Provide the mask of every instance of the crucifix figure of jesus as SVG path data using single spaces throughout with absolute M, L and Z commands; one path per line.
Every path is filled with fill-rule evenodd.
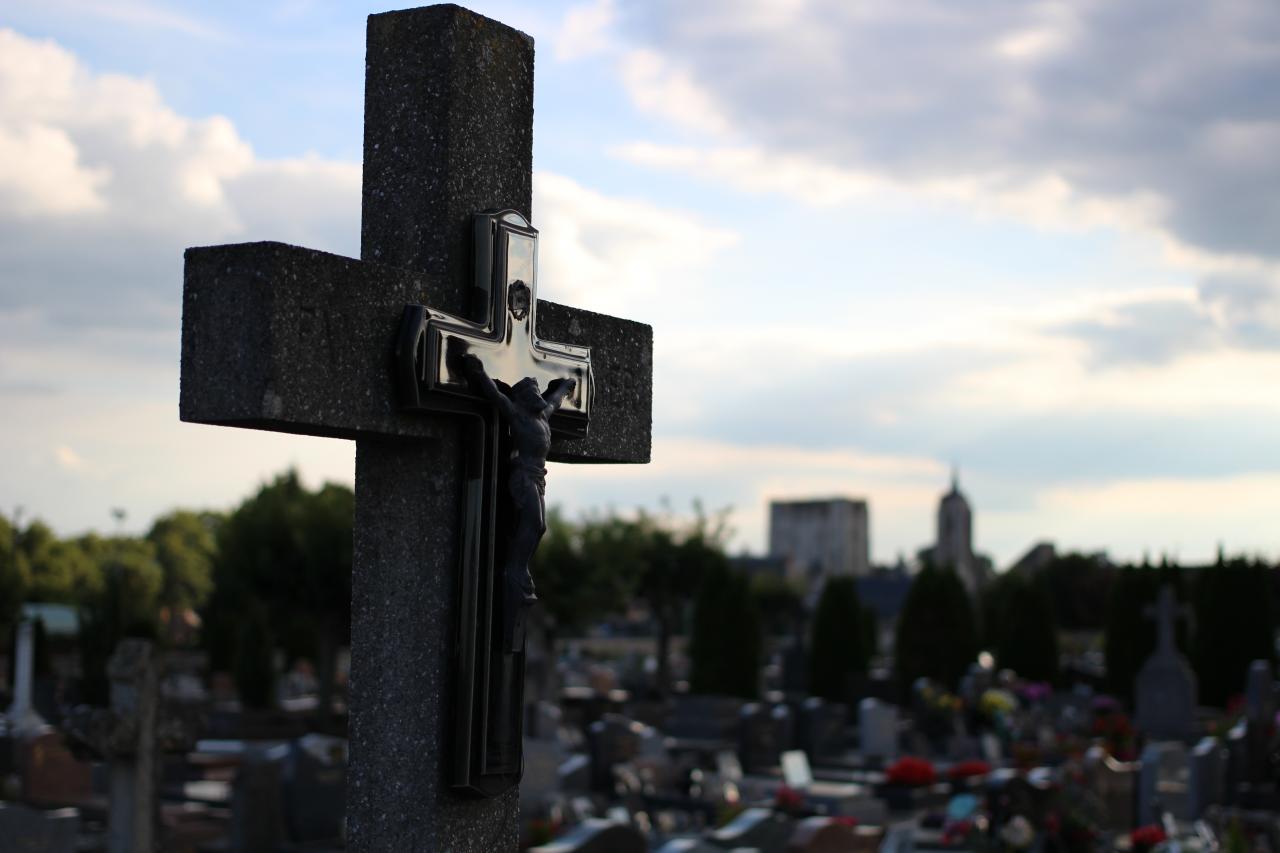
M 514 508 L 514 529 L 507 546 L 507 553 L 502 569 L 505 592 L 504 600 L 505 640 L 511 651 L 519 651 L 522 645 L 527 611 L 537 600 L 529 565 L 535 551 L 546 530 L 545 503 L 546 458 L 551 446 L 550 418 L 576 386 L 576 379 L 553 379 L 544 393 L 539 392 L 537 381 L 531 377 L 522 378 L 505 394 L 485 372 L 483 361 L 470 353 L 465 358 L 466 369 L 486 399 L 493 403 L 509 427 L 514 446 L 508 481 L 509 492 Z

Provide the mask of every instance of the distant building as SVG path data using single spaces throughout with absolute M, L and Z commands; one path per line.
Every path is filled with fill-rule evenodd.
M 771 557 L 790 559 L 806 577 L 812 590 L 819 588 L 827 577 L 846 575 L 860 577 L 870 573 L 869 528 L 867 503 L 863 500 L 833 498 L 829 499 L 794 501 L 773 501 L 770 505 L 769 553 Z
M 750 576 L 772 576 L 788 581 L 803 580 L 804 576 L 795 561 L 787 557 L 757 556 L 745 554 L 729 558 L 731 567 Z
M 1052 542 L 1043 541 L 1035 544 L 1009 568 L 1010 572 L 1029 576 L 1036 574 L 1050 565 L 1056 556 L 1056 548 Z
M 991 573 L 991 560 L 974 553 L 972 535 L 972 511 L 968 501 L 958 487 L 958 474 L 953 471 L 951 488 L 940 500 L 937 517 L 937 538 L 934 546 L 921 553 L 936 565 L 951 567 L 957 574 L 971 595 L 976 595 Z

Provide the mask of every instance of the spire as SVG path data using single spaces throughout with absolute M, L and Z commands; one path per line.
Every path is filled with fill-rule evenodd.
M 959 476 L 958 465 L 953 461 L 951 468 L 951 492 L 958 492 L 958 480 Z

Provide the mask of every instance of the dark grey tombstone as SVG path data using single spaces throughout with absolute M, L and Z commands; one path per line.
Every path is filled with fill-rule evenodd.
M 512 788 L 491 799 L 467 797 L 452 789 L 461 771 L 453 748 L 470 749 L 475 740 L 455 736 L 463 693 L 456 690 L 459 571 L 467 538 L 461 524 L 467 486 L 465 419 L 401 410 L 391 356 L 405 306 L 423 303 L 454 316 L 466 316 L 471 289 L 473 217 L 484 211 L 515 210 L 528 219 L 531 213 L 533 41 L 524 34 L 454 5 L 370 15 L 367 32 L 361 261 L 271 242 L 187 250 L 183 311 L 181 416 L 185 421 L 355 439 L 356 453 L 347 821 L 351 851 L 439 849 L 462 851 L 514 850 L 518 835 L 518 792 Z M 652 333 L 648 326 L 540 301 L 536 311 L 536 334 L 548 340 L 591 348 L 596 385 L 589 437 L 553 442 L 549 460 L 569 462 L 648 462 L 650 436 Z
M 662 731 L 668 738 L 669 748 L 674 752 L 689 752 L 710 760 L 719 751 L 736 748 L 737 738 L 738 715 L 744 703 L 732 697 L 678 695 L 673 699 L 672 710 Z
M 247 753 L 237 771 L 232 787 L 231 818 L 229 832 L 230 849 L 239 851 L 276 850 L 285 837 L 283 810 L 281 799 L 281 749 L 270 751 L 254 750 Z
M 737 848 L 755 848 L 762 853 L 783 853 L 792 833 L 792 819 L 763 808 L 751 808 L 745 810 L 727 825 L 711 833 L 706 840 L 718 848 L 729 850 Z
M 1199 819 L 1210 806 L 1225 803 L 1227 779 L 1228 750 L 1216 737 L 1206 737 L 1197 743 L 1191 752 L 1190 763 L 1190 774 L 1189 811 L 1192 819 Z
M 342 840 L 345 812 L 347 760 L 347 743 L 345 739 L 313 734 L 290 743 L 281 762 L 281 801 L 286 831 L 290 841 L 300 843 L 329 842 Z
M 1275 679 L 1270 661 L 1263 659 L 1252 661 L 1248 670 L 1246 685 L 1246 712 L 1250 720 L 1269 723 L 1275 712 Z
M 712 845 L 700 837 L 670 839 L 656 853 L 721 853 L 722 848 Z
M 1137 727 L 1151 740 L 1179 740 L 1188 738 L 1194 732 L 1197 690 L 1195 675 L 1185 657 L 1177 650 L 1174 639 L 1174 624 L 1179 609 L 1175 605 L 1173 587 L 1166 585 L 1160 589 L 1157 606 L 1147 612 L 1157 620 L 1157 647 L 1138 672 L 1135 694 Z
M 77 850 L 76 837 L 80 821 L 78 811 L 72 807 L 48 811 L 33 808 L 20 804 L 0 801 L 0 850 L 11 851 L 28 851 L 42 853 L 73 853 Z
M 1186 747 L 1181 742 L 1148 742 L 1141 755 L 1137 800 L 1137 822 L 1141 824 L 1160 823 L 1164 813 L 1170 813 L 1176 820 L 1189 820 L 1193 818 L 1190 812 L 1191 801 L 1189 760 Z
M 1228 805 L 1236 804 L 1241 788 L 1250 784 L 1251 757 L 1250 752 L 1249 724 L 1247 718 L 1240 720 L 1227 731 L 1225 741 L 1227 753 L 1227 774 L 1225 800 Z
M 844 755 L 847 750 L 846 737 L 846 727 L 849 711 L 845 704 L 827 702 L 817 697 L 810 697 L 802 703 L 796 725 L 798 747 L 806 752 L 812 765 L 816 767 L 833 761 Z
M 648 853 L 648 845 L 643 835 L 633 825 L 595 818 L 587 820 L 575 827 L 563 836 L 548 844 L 530 848 L 528 853 Z
M 639 753 L 642 737 L 652 736 L 644 725 L 617 714 L 606 714 L 588 727 L 588 744 L 590 753 L 592 788 L 600 792 L 612 792 L 614 785 L 614 768 L 620 764 L 630 761 Z
M 784 704 L 750 703 L 742 707 L 739 714 L 738 753 L 743 770 L 747 773 L 763 773 L 778 767 L 782 752 L 788 748 L 792 735 L 792 723 L 790 709 Z

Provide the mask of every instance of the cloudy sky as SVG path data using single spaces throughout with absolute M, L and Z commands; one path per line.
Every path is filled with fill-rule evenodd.
M 644 468 L 553 467 L 550 500 L 567 508 L 732 506 L 738 548 L 762 549 L 768 499 L 848 494 L 870 500 L 873 558 L 885 562 L 932 539 L 934 506 L 954 463 L 976 512 L 976 543 L 1004 566 L 1038 538 L 1130 559 L 1148 551 L 1199 560 L 1217 547 L 1280 554 L 1280 159 L 1280 8 L 1271 0 L 1000 1 L 702 0 L 698 3 L 592 0 L 582 3 L 479 2 L 472 8 L 530 32 L 537 42 L 534 223 L 542 230 L 541 295 L 646 321 L 655 327 L 654 463 Z M 343 442 L 180 424 L 176 414 L 182 248 L 265 238 L 358 255 L 364 15 L 355 3 L 8 0 L 0 18 L 0 509 L 42 517 L 64 533 L 111 526 L 110 507 L 124 507 L 135 530 L 173 505 L 227 507 L 290 463 L 312 482 L 352 479 L 353 447 Z

